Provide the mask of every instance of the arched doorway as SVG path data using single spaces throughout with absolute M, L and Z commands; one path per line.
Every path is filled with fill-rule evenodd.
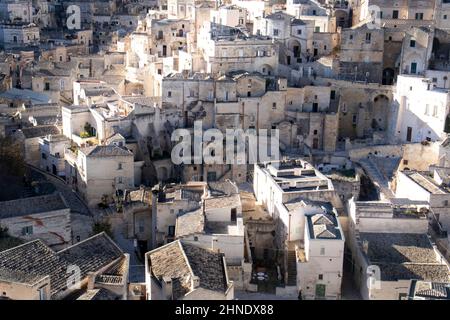
M 374 98 L 373 103 L 372 118 L 372 122 L 371 126 L 373 130 L 380 131 L 384 131 L 388 129 L 388 125 L 390 100 L 387 96 L 383 94 L 379 94 Z
M 273 74 L 273 69 L 270 65 L 266 64 L 265 64 L 261 66 L 261 73 L 264 75 L 272 76 Z

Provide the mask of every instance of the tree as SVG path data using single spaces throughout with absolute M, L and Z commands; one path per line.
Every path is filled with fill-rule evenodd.
M 18 176 L 23 176 L 25 169 L 24 160 L 22 154 L 22 149 L 20 145 L 10 137 L 0 138 L 0 168 L 11 174 Z
M 98 221 L 94 223 L 92 230 L 92 235 L 94 235 L 104 232 L 111 238 L 113 238 L 113 236 L 112 227 L 110 223 L 106 221 Z

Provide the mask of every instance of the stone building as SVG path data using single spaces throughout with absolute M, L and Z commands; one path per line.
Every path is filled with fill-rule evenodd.
M 95 206 L 100 203 L 105 202 L 109 202 L 118 195 L 123 194 L 124 190 L 134 188 L 134 162 L 133 153 L 124 147 L 118 147 L 113 145 L 107 146 L 96 145 L 98 146 L 85 147 L 78 149 L 75 166 L 68 165 L 68 169 L 66 175 L 68 182 L 74 186 L 88 204 L 90 206 Z
M 54 251 L 41 240 L 37 239 L 7 250 L 0 252 L 0 289 L 3 298 L 15 300 L 50 300 L 75 299 L 81 296 L 84 299 L 95 299 L 99 290 L 110 300 L 126 300 L 128 291 L 128 280 L 129 258 L 105 233 L 100 233 L 60 251 Z
M 340 69 L 339 74 L 340 78 L 347 80 L 372 82 L 381 83 L 382 81 L 383 62 L 384 40 L 384 29 L 375 29 L 369 28 L 367 24 L 359 25 L 351 28 L 342 30 L 339 58 L 340 62 Z
M 145 263 L 145 272 L 147 300 L 232 300 L 234 297 L 234 285 L 229 279 L 226 271 L 227 265 L 223 254 L 207 249 L 202 248 L 177 240 L 168 244 L 151 251 L 146 254 Z
M 58 193 L 56 194 L 19 199 L 4 202 L 0 202 L 0 226 L 7 228 L 10 236 L 16 237 L 28 241 L 39 239 L 45 242 L 47 246 L 61 248 L 66 247 L 71 241 L 70 209 L 62 195 Z
M 444 282 L 448 282 L 450 274 L 448 264 L 443 256 L 432 244 L 427 234 L 428 228 L 428 221 L 423 210 L 409 202 L 398 199 L 395 204 L 388 202 L 349 202 L 349 235 L 347 239 L 351 253 L 352 271 L 354 278 L 363 299 L 397 300 L 407 295 L 411 280 L 418 280 Z

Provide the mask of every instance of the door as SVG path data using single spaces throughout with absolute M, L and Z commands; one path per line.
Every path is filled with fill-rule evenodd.
M 316 47 L 314 50 L 314 56 L 317 56 L 318 54 L 318 50 Z
M 300 47 L 298 46 L 293 46 L 294 57 L 296 57 L 296 58 L 300 57 Z
M 318 149 L 318 144 L 319 146 L 318 139 L 319 138 L 314 138 L 313 141 L 313 149 Z
M 417 72 L 417 63 L 413 62 L 412 64 L 411 62 L 411 74 L 416 74 Z
M 413 141 L 412 140 L 412 127 L 407 127 L 407 136 L 406 140 L 409 142 Z
M 236 222 L 237 220 L 237 212 L 236 208 L 232 208 L 234 209 L 231 209 L 231 220 L 232 222 Z
M 312 112 L 318 112 L 318 103 L 313 103 Z
M 323 299 L 325 298 L 326 286 L 327 285 L 321 284 L 316 284 L 316 286 L 315 295 L 316 299 Z

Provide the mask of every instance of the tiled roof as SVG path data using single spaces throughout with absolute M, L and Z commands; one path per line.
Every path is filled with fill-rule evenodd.
M 202 208 L 201 208 L 188 212 L 184 212 L 177 216 L 176 222 L 175 235 L 177 237 L 179 237 L 197 233 L 203 233 L 205 224 L 205 217 Z
M 66 203 L 63 197 L 59 192 L 55 194 L 34 197 L 24 198 L 2 202 L 0 202 L 0 220 L 2 219 L 20 216 L 36 214 L 60 210 L 65 209 L 69 209 L 69 207 Z
M 98 146 L 87 147 L 80 150 L 82 152 L 87 156 L 92 157 L 102 157 L 123 156 L 128 156 L 132 155 L 132 152 L 127 149 L 123 148 L 113 145 L 104 146 L 96 145 Z
M 148 253 L 149 263 L 151 265 L 153 276 L 161 281 L 163 277 L 168 277 L 172 279 L 173 295 L 174 299 L 178 299 L 182 297 L 193 290 L 193 276 L 199 277 L 199 286 L 202 288 L 215 291 L 225 292 L 228 287 L 225 271 L 226 267 L 224 263 L 223 254 L 215 252 L 192 245 L 183 243 L 177 240 L 154 250 Z
M 56 126 L 52 125 L 42 125 L 40 126 L 35 126 L 31 127 L 23 128 L 21 130 L 25 137 L 26 138 L 31 138 L 42 137 L 50 134 L 55 135 L 60 134 L 60 131 Z
M 414 291 L 410 293 L 412 297 L 417 297 L 427 299 L 437 299 L 450 300 L 450 283 L 444 283 L 424 281 L 417 280 L 413 280 L 410 288 Z
M 96 289 L 88 290 L 83 294 L 79 297 L 78 296 L 77 300 L 118 300 L 120 299 L 118 295 L 108 290 L 103 288 L 98 288 L 100 289 Z
M 320 213 L 312 215 L 307 215 L 307 220 L 309 231 L 310 237 L 313 239 L 342 239 L 341 231 L 337 222 L 337 219 L 335 215 L 331 213 L 327 213 L 323 212 L 325 213 Z
M 89 272 L 96 272 L 100 269 L 112 263 L 124 255 L 123 253 L 105 233 L 101 233 L 56 253 L 40 240 L 35 240 L 11 249 L 0 252 L 0 279 L 18 282 L 29 283 L 37 278 L 49 275 L 53 297 L 67 288 L 68 279 L 71 275 L 67 273 L 69 266 L 74 265 L 80 268 L 81 274 L 81 279 L 85 278 Z M 15 272 L 10 277 L 11 270 Z M 19 277 L 21 273 L 23 276 Z
M 363 246 L 367 246 L 367 255 L 371 263 L 379 266 L 381 270 L 381 280 L 415 279 L 431 281 L 446 282 L 450 280 L 450 273 L 448 267 L 444 264 L 438 261 L 436 254 L 432 245 L 426 234 L 398 233 L 371 233 L 361 232 L 360 236 Z
M 205 199 L 205 210 L 213 209 L 217 208 L 221 208 L 236 207 L 240 206 L 240 198 L 239 194 L 234 194 L 229 196 L 215 197 Z

